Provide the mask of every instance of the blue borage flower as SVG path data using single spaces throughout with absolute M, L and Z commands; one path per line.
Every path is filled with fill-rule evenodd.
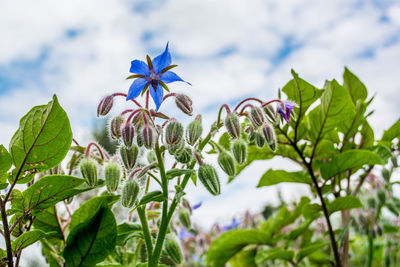
M 282 115 L 282 116 L 289 125 L 291 111 L 294 109 L 295 105 L 294 103 L 286 101 L 285 101 L 280 103 L 282 104 L 278 106 L 277 111 L 278 113 Z
M 236 218 L 233 218 L 232 222 L 230 223 L 232 224 L 227 225 L 222 227 L 221 230 L 224 232 L 238 227 L 242 222 L 240 220 L 236 220 Z
M 128 77 L 127 79 L 137 78 L 130 87 L 127 95 L 126 100 L 136 99 L 140 94 L 144 94 L 148 88 L 152 97 L 156 106 L 156 110 L 158 110 L 163 100 L 163 88 L 169 92 L 169 90 L 166 84 L 178 81 L 189 83 L 180 78 L 178 75 L 170 70 L 178 65 L 171 65 L 171 55 L 168 48 L 168 42 L 163 53 L 151 60 L 147 54 L 147 64 L 140 60 L 132 60 L 131 65 L 130 72 L 135 74 Z

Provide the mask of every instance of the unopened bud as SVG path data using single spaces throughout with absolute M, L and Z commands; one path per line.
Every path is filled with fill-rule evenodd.
M 205 188 L 214 196 L 220 194 L 220 183 L 218 175 L 214 167 L 208 164 L 204 164 L 199 167 L 198 171 L 198 175 L 199 179 Z
M 277 121 L 277 112 L 274 106 L 270 104 L 264 107 L 264 111 L 267 116 L 267 117 L 272 123 L 276 123 Z
M 265 118 L 262 109 L 259 107 L 256 106 L 251 109 L 249 114 L 249 118 L 252 123 L 256 128 L 262 126 L 265 120 Z
M 131 146 L 133 147 L 129 147 L 121 146 L 120 149 L 120 155 L 124 165 L 127 170 L 130 170 L 135 166 L 138 155 L 139 149 L 137 146 L 133 145 Z
M 106 186 L 108 191 L 111 192 L 115 192 L 118 188 L 119 183 L 121 174 L 121 170 L 119 165 L 115 163 L 109 162 L 105 167 L 105 173 L 104 171 Z
M 191 225 L 191 221 L 189 211 L 187 209 L 183 208 L 179 210 L 178 214 L 178 218 L 180 222 L 185 228 L 190 229 Z
M 232 138 L 239 138 L 241 133 L 239 120 L 236 114 L 231 113 L 227 115 L 225 119 L 225 126 L 227 130 L 227 131 Z
M 165 240 L 164 248 L 168 255 L 176 264 L 180 264 L 183 260 L 183 254 L 180 246 L 176 238 L 174 237 L 170 237 Z
M 139 184 L 134 180 L 127 180 L 122 190 L 121 203 L 124 207 L 129 208 L 131 208 L 135 203 L 139 193 Z
M 277 142 L 275 132 L 272 126 L 268 123 L 264 123 L 264 125 L 262 129 L 264 137 L 267 143 L 267 144 L 272 151 L 276 151 L 277 146 Z
M 247 146 L 245 142 L 241 140 L 236 140 L 232 145 L 232 152 L 235 159 L 238 164 L 241 165 L 246 161 L 247 153 Z
M 141 132 L 141 137 L 143 141 L 143 145 L 148 149 L 152 149 L 154 144 L 154 132 L 153 128 L 149 125 L 145 124 L 142 129 Z
M 183 164 L 186 164 L 190 162 L 192 158 L 192 155 L 193 153 L 190 147 L 185 147 L 187 148 L 182 149 L 179 153 L 175 155 L 175 159 L 179 162 Z
M 380 189 L 377 191 L 377 195 L 379 200 L 381 204 L 385 204 L 386 200 L 386 195 L 384 190 Z
M 130 123 L 125 123 L 125 124 L 122 129 L 121 133 L 123 142 L 125 146 L 129 147 L 132 146 L 134 137 L 135 130 L 134 126 Z
M 389 170 L 385 168 L 383 168 L 382 171 L 382 175 L 386 182 L 389 182 L 390 180 L 391 174 Z
M 376 199 L 373 197 L 371 197 L 367 199 L 368 207 L 372 209 L 375 209 L 376 207 Z
M 86 158 L 84 159 L 83 159 L 80 165 L 80 167 L 81 173 L 87 184 L 91 187 L 95 187 L 97 184 L 97 164 L 95 160 Z
M 97 109 L 97 117 L 103 116 L 107 115 L 112 108 L 113 104 L 113 96 L 111 95 L 107 96 L 105 96 L 100 102 Z
M 153 163 L 157 162 L 157 158 L 156 153 L 152 150 L 148 152 L 147 155 L 147 160 L 150 164 Z
M 190 116 L 192 115 L 192 110 L 193 112 L 192 105 L 192 100 L 187 96 L 183 94 L 177 94 L 175 98 L 175 102 L 178 108 L 184 113 Z
M 218 157 L 218 161 L 219 165 L 226 174 L 230 176 L 234 176 L 236 172 L 236 168 L 234 160 L 230 154 L 226 152 L 221 152 Z
M 255 143 L 258 148 L 260 148 L 264 147 L 265 143 L 265 139 L 263 135 L 261 133 L 257 132 L 255 132 Z
M 398 163 L 397 158 L 396 156 L 392 156 L 391 159 L 391 160 L 393 167 L 397 168 L 398 167 Z
M 124 118 L 121 116 L 116 116 L 111 120 L 110 127 L 111 137 L 114 139 L 118 139 L 121 137 L 122 131 L 122 125 L 124 121 Z
M 182 140 L 184 129 L 181 123 L 177 121 L 171 121 L 167 124 L 165 132 L 166 143 L 169 145 L 173 145 L 177 144 Z
M 178 155 L 183 149 L 185 145 L 184 139 L 182 139 L 178 144 L 172 145 L 168 145 L 168 150 L 171 155 Z
M 186 129 L 186 140 L 189 145 L 193 146 L 196 142 L 201 136 L 203 129 L 201 124 L 201 117 L 199 117 L 200 119 L 197 119 L 188 124 L 188 125 Z

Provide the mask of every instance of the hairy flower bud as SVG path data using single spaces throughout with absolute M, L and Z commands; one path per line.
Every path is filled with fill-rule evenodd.
M 105 96 L 100 102 L 97 109 L 97 117 L 103 116 L 107 115 L 112 108 L 113 104 L 113 96 L 111 95 L 107 96 Z
M 120 149 L 120 155 L 124 165 L 127 170 L 130 170 L 135 166 L 138 155 L 139 149 L 137 146 L 133 145 L 131 146 L 133 147 L 129 147 L 121 146 Z
M 111 120 L 110 127 L 111 137 L 114 139 L 118 139 L 121 137 L 122 131 L 122 125 L 124 121 L 124 118 L 121 116 L 116 116 Z
M 184 208 L 181 208 L 178 213 L 178 217 L 179 221 L 185 228 L 190 229 L 191 227 L 191 222 L 190 215 L 188 210 Z
M 179 154 L 183 149 L 185 147 L 185 143 L 183 138 L 178 144 L 172 145 L 168 145 L 168 150 L 171 155 L 179 155 Z
M 264 107 L 264 111 L 267 116 L 267 117 L 271 122 L 275 124 L 278 120 L 277 119 L 277 112 L 274 106 L 270 104 L 265 106 Z
M 180 264 L 183 260 L 183 254 L 180 246 L 176 238 L 174 237 L 170 237 L 166 239 L 164 245 L 165 250 L 170 258 L 177 264 Z
M 231 113 L 227 115 L 225 119 L 225 126 L 227 130 L 227 131 L 232 138 L 239 138 L 241 133 L 239 120 L 236 114 L 232 113 Z
M 259 107 L 255 106 L 250 110 L 249 117 L 250 120 L 254 126 L 254 127 L 258 127 L 262 126 L 265 120 L 265 118 L 262 109 Z
M 189 145 L 193 146 L 196 142 L 201 136 L 203 129 L 201 124 L 201 117 L 199 117 L 200 119 L 197 119 L 188 124 L 186 130 L 186 140 Z
M 192 115 L 192 110 L 193 112 L 192 105 L 192 100 L 187 96 L 183 94 L 177 94 L 175 98 L 175 102 L 178 108 L 184 113 L 190 116 Z
M 179 162 L 183 164 L 186 164 L 190 162 L 192 158 L 192 155 L 193 153 L 190 147 L 185 147 L 187 148 L 182 149 L 179 153 L 175 155 L 175 159 Z
M 265 139 L 263 135 L 261 133 L 257 132 L 255 132 L 255 140 L 254 140 L 257 147 L 260 148 L 264 147 L 265 143 Z
M 95 187 L 97 184 L 97 164 L 95 160 L 86 158 L 82 160 L 80 166 L 81 173 L 87 184 L 91 187 Z
M 157 162 L 157 160 L 156 153 L 152 150 L 148 152 L 147 155 L 147 160 L 150 164 L 153 163 Z
M 391 174 L 389 170 L 385 168 L 383 168 L 381 172 L 383 177 L 387 183 L 388 182 L 390 181 Z
M 125 124 L 122 128 L 121 134 L 124 145 L 128 147 L 132 146 L 134 137 L 135 129 L 135 127 L 130 123 L 125 123 Z
M 134 180 L 127 180 L 122 190 L 121 203 L 124 207 L 129 208 L 131 208 L 134 204 L 135 203 L 139 193 L 139 184 Z
M 220 194 L 220 183 L 218 175 L 214 167 L 208 164 L 204 164 L 199 167 L 198 171 L 198 175 L 199 179 L 205 188 L 214 196 Z
M 264 137 L 267 143 L 267 144 L 272 151 L 276 151 L 277 146 L 277 142 L 275 132 L 272 126 L 268 123 L 264 123 L 262 130 L 263 132 Z
M 234 176 L 236 172 L 236 168 L 234 160 L 230 154 L 226 152 L 221 152 L 218 157 L 218 161 L 219 165 L 226 174 L 230 176 Z
M 145 124 L 142 129 L 141 132 L 141 137 L 143 141 L 143 145 L 148 149 L 152 149 L 154 144 L 154 132 L 153 128 L 149 125 L 147 125 Z
M 377 191 L 377 195 L 379 200 L 382 205 L 385 204 L 386 200 L 386 195 L 384 190 L 380 189 Z
M 247 146 L 245 142 L 241 140 L 237 140 L 233 142 L 232 147 L 232 152 L 235 159 L 238 164 L 241 165 L 246 161 L 247 153 Z
M 121 174 L 121 170 L 119 165 L 111 162 L 106 164 L 104 173 L 105 177 L 106 186 L 108 191 L 111 192 L 115 192 L 118 188 L 119 183 Z
M 173 145 L 178 144 L 181 140 L 183 136 L 184 129 L 181 123 L 177 121 L 171 121 L 167 124 L 165 132 L 166 143 L 169 145 Z

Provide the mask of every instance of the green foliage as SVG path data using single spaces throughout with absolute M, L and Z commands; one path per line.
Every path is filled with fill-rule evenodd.
M 289 172 L 282 170 L 274 170 L 270 169 L 265 173 L 263 174 L 261 178 L 257 187 L 269 186 L 284 182 L 297 183 L 311 184 L 313 182 L 312 181 L 308 175 L 308 174 L 302 171 L 294 172 Z

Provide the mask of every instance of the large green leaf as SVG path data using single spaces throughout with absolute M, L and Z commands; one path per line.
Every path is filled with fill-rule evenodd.
M 312 181 L 305 171 L 289 172 L 282 170 L 275 170 L 269 169 L 268 171 L 263 174 L 257 186 L 258 187 L 269 186 L 284 182 L 297 183 L 301 183 L 310 184 L 313 182 Z
M 393 139 L 398 138 L 400 137 L 400 119 L 398 119 L 389 129 L 385 130 L 383 135 L 381 141 L 383 141 L 390 144 Z
M 256 263 L 255 262 L 256 250 L 255 246 L 251 246 L 248 248 L 243 249 L 239 252 L 229 260 L 229 266 L 232 267 L 240 267 L 244 266 L 249 267 L 257 267 Z
M 293 101 L 298 105 L 295 109 L 297 115 L 303 116 L 311 105 L 313 103 L 319 98 L 323 91 L 318 89 L 304 80 L 300 78 L 296 72 L 293 69 L 291 72 L 294 78 L 287 83 L 281 90 L 287 95 L 288 99 Z
M 321 104 L 313 109 L 308 115 L 308 119 L 311 139 L 314 143 L 319 141 L 325 134 L 337 128 L 343 122 L 343 118 L 353 118 L 355 114 L 355 108 L 348 91 L 344 88 L 335 80 L 331 81 L 327 81 L 324 86 L 325 90 L 321 96 Z
M 6 149 L 3 145 L 0 145 L 0 173 L 7 172 L 10 168 L 12 164 L 11 156 L 10 155 Z
M 343 75 L 343 87 L 349 91 L 351 97 L 354 104 L 356 104 L 357 100 L 361 100 L 364 101 L 367 97 L 368 94 L 366 86 L 360 81 L 358 77 L 351 72 L 346 66 Z
M 56 211 L 55 206 L 48 208 L 41 211 L 35 214 L 35 219 L 33 223 L 33 227 L 36 229 L 41 230 L 45 232 L 53 232 L 52 238 L 56 238 L 57 239 L 62 240 L 63 236 L 62 230 L 60 229 L 60 225 L 58 220 L 56 216 Z
M 114 250 L 117 239 L 117 230 L 115 218 L 111 210 L 107 205 L 104 205 L 98 209 L 95 215 L 72 229 L 67 239 L 66 246 L 64 250 L 63 255 L 66 261 L 66 267 L 73 266 L 92 266 L 102 261 Z
M 24 233 L 15 240 L 12 243 L 12 248 L 13 252 L 15 252 L 23 249 L 27 247 L 45 237 L 46 237 L 46 233 L 40 230 L 32 230 L 28 232 L 26 232 Z
M 233 256 L 246 246 L 250 244 L 268 244 L 268 235 L 263 232 L 258 230 L 251 229 L 249 230 L 232 230 L 224 233 L 212 242 L 207 254 L 207 261 L 210 266 L 217 267 L 224 266 L 227 261 Z
M 268 249 L 260 250 L 258 251 L 255 260 L 257 264 L 259 264 L 263 263 L 268 260 L 280 260 L 291 261 L 294 256 L 294 252 L 295 251 L 282 248 L 270 248 L 272 249 Z
M 141 224 L 135 223 L 126 223 L 126 222 L 117 226 L 117 234 L 118 232 L 117 245 L 123 246 L 130 238 L 143 236 L 142 235 L 142 228 Z
M 315 242 L 313 243 L 303 247 L 297 252 L 296 257 L 296 261 L 300 262 L 303 258 L 326 246 L 326 245 L 330 243 L 322 242 Z
M 70 124 L 67 115 L 59 104 L 56 96 L 54 95 L 52 100 L 46 105 L 37 106 L 31 109 L 20 121 L 19 128 L 11 139 L 9 152 L 11 153 L 13 164 L 17 169 L 28 170 L 44 171 L 56 166 L 64 159 L 68 151 L 72 141 L 72 134 Z
M 331 214 L 337 211 L 352 209 L 356 208 L 360 208 L 363 206 L 359 198 L 352 196 L 343 196 L 345 197 L 341 197 L 337 198 L 333 201 L 327 204 L 327 208 L 330 215 Z
M 371 151 L 365 150 L 351 150 L 344 152 L 333 157 L 331 161 L 328 162 L 321 165 L 321 174 L 324 179 L 328 179 L 344 171 L 361 167 L 364 165 L 368 165 L 383 164 L 381 157 L 377 154 Z

